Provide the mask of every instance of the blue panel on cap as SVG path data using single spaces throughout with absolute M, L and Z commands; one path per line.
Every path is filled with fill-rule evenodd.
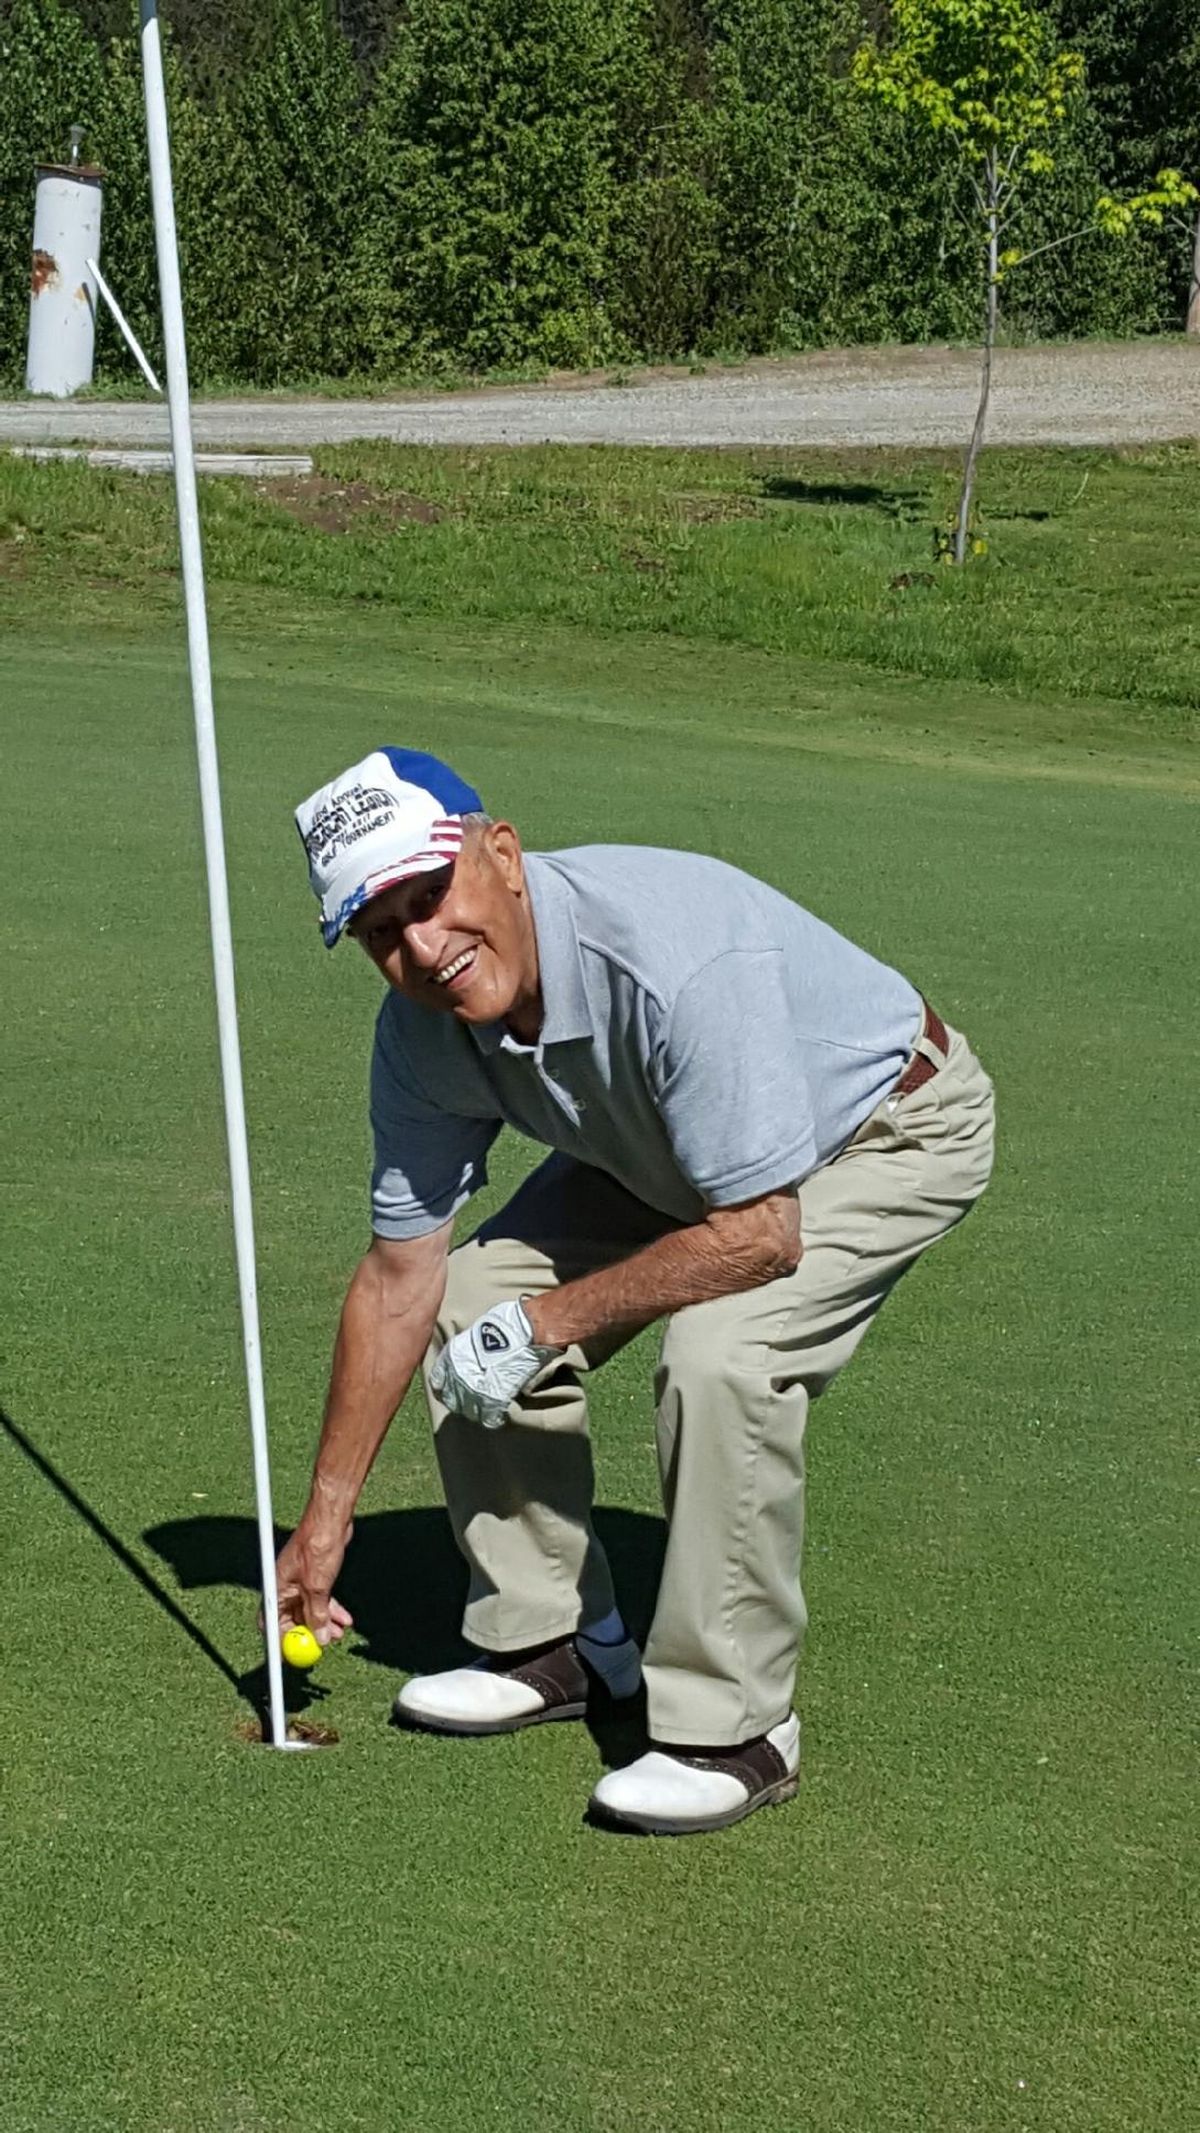
M 387 757 L 398 777 L 427 791 L 443 808 L 448 816 L 485 812 L 480 796 L 439 759 L 425 753 L 385 746 L 380 752 Z

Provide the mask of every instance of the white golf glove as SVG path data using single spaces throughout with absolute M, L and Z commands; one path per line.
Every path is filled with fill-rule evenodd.
M 448 1409 L 492 1429 L 503 1423 L 511 1403 L 549 1359 L 562 1352 L 559 1348 L 535 1344 L 528 1316 L 519 1300 L 498 1304 L 450 1340 L 430 1369 L 429 1384 Z

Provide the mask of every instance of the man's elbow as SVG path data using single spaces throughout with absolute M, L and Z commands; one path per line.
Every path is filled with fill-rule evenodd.
M 391 1240 L 376 1234 L 353 1279 L 371 1294 L 376 1309 L 388 1316 L 406 1316 L 413 1312 L 431 1311 L 435 1315 L 444 1294 L 451 1227 L 448 1223 L 438 1230 L 410 1240 Z
M 767 1249 L 764 1259 L 764 1270 L 761 1277 L 763 1284 L 795 1275 L 804 1254 L 797 1226 L 794 1236 L 777 1240 Z
M 794 1192 L 770 1194 L 762 1199 L 737 1208 L 719 1211 L 713 1217 L 719 1232 L 724 1229 L 731 1254 L 743 1268 L 747 1286 L 761 1286 L 795 1273 L 803 1256 L 798 1195 Z

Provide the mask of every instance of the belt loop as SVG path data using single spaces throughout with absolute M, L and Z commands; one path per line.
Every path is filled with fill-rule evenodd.
M 914 1046 L 914 1052 L 929 1059 L 939 1067 L 947 1061 L 949 1050 L 949 1041 L 945 1026 L 940 1017 L 922 994 L 923 1015 L 921 1031 Z
M 923 1017 L 921 1030 L 914 1042 L 909 1061 L 894 1088 L 889 1104 L 913 1092 L 934 1076 L 947 1061 L 949 1052 L 949 1036 L 941 1019 L 922 996 Z

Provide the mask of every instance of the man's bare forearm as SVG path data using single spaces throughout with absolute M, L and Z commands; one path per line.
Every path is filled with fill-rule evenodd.
M 445 1260 L 436 1253 L 417 1256 L 413 1265 L 397 1268 L 379 1250 L 371 1250 L 357 1268 L 346 1297 L 336 1341 L 324 1421 L 314 1469 L 309 1513 L 348 1523 L 374 1458 L 427 1350 L 444 1290 Z
M 605 1330 L 636 1331 L 681 1308 L 752 1289 L 794 1270 L 801 1256 L 798 1200 L 794 1191 L 772 1194 L 744 1207 L 715 1211 L 705 1222 L 667 1233 L 631 1257 L 528 1300 L 525 1307 L 537 1342 L 561 1348 L 584 1341 Z

